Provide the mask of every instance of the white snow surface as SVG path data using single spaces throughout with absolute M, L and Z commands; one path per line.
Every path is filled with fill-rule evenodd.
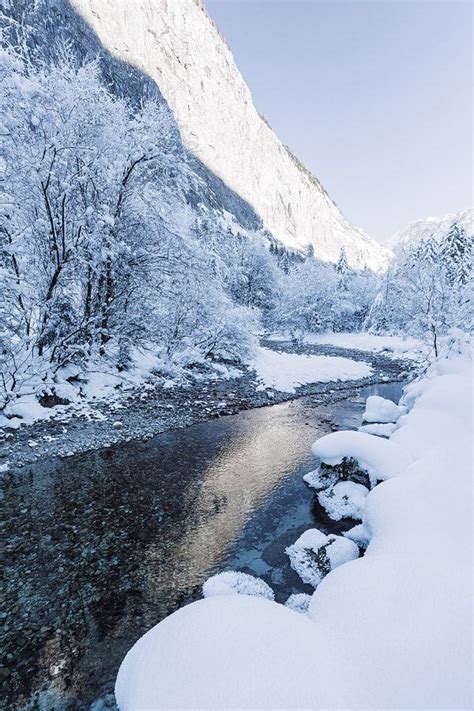
M 428 355 L 430 348 L 422 340 L 412 337 L 392 335 L 379 335 L 366 332 L 354 333 L 331 333 L 311 334 L 307 335 L 304 340 L 306 343 L 315 345 L 322 344 L 371 352 L 383 352 L 394 357 L 401 357 L 414 360 L 424 359 Z
M 365 503 L 369 490 L 361 484 L 350 481 L 342 481 L 337 483 L 332 487 L 326 490 L 319 492 L 317 496 L 319 502 L 332 520 L 338 521 L 344 518 L 352 518 L 356 520 L 362 520 Z
M 204 598 L 209 597 L 227 595 L 246 595 L 262 597 L 270 600 L 274 600 L 274 593 L 270 586 L 264 581 L 252 575 L 236 571 L 227 571 L 215 575 L 207 579 L 202 588 Z
M 407 410 L 405 406 L 396 405 L 394 402 L 379 396 L 368 396 L 366 403 L 366 408 L 363 414 L 363 421 L 370 423 L 382 423 L 380 424 L 396 423 L 400 416 L 406 414 Z
M 373 424 L 368 424 L 358 427 L 358 431 L 365 433 L 389 438 L 398 427 L 398 423 L 387 423 L 383 424 L 379 423 L 371 423 Z
M 327 535 L 315 528 L 306 530 L 295 543 L 285 549 L 290 559 L 290 565 L 298 574 L 304 583 L 309 584 L 316 588 L 328 572 L 325 568 L 325 558 L 331 570 L 340 565 L 358 557 L 359 549 L 354 542 L 341 536 L 331 534 Z M 319 565 L 315 558 L 315 554 L 323 561 Z
M 259 389 L 269 388 L 284 392 L 294 393 L 298 386 L 310 383 L 355 380 L 369 376 L 373 373 L 371 366 L 364 362 L 357 362 L 348 358 L 332 356 L 303 355 L 276 351 L 259 346 L 254 362 L 250 365 L 256 370 L 257 377 L 261 382 Z
M 303 249 L 311 243 L 318 258 L 336 263 L 344 246 L 350 266 L 358 268 L 366 266 L 376 271 L 384 270 L 387 266 L 391 252 L 348 222 L 316 178 L 303 166 L 279 140 L 264 118 L 256 111 L 250 91 L 236 65 L 231 51 L 199 0 L 72 0 L 73 6 L 97 34 L 104 47 L 120 59 L 141 69 L 156 82 L 174 114 L 186 146 L 232 189 L 249 203 L 263 220 L 265 227 L 290 248 Z
M 402 402 L 410 409 L 388 442 L 372 437 L 373 443 L 392 444 L 404 452 L 404 461 L 399 459 L 393 478 L 378 485 L 367 495 L 363 525 L 352 528 L 351 538 L 371 538 L 365 556 L 339 566 L 325 577 L 313 594 L 307 617 L 268 600 L 238 595 L 208 599 L 186 606 L 156 626 L 133 647 L 122 664 L 117 681 L 117 698 L 121 711 L 175 708 L 250 709 L 472 709 L 472 366 L 467 353 L 451 359 L 441 359 L 430 367 L 424 377 L 407 388 Z

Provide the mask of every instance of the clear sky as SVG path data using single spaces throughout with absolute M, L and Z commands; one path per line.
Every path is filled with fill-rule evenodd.
M 321 181 L 349 220 L 383 242 L 413 219 L 441 215 L 471 206 L 472 198 L 471 150 L 472 94 L 472 7 L 469 1 L 456 0 L 205 0 L 206 7 L 230 46 L 240 70 L 252 92 L 257 110 L 267 118 L 277 134 Z

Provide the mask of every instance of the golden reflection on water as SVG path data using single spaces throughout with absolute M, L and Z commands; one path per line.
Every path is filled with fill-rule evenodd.
M 143 571 L 146 579 L 147 597 L 155 598 L 158 609 L 165 599 L 168 606 L 172 605 L 185 590 L 201 584 L 219 563 L 244 526 L 249 516 L 274 488 L 310 457 L 310 448 L 315 439 L 326 431 L 323 427 L 305 426 L 305 412 L 302 402 L 293 402 L 243 413 L 234 418 L 233 427 L 224 447 L 203 472 L 201 485 L 192 503 L 193 516 L 188 518 L 184 529 L 177 544 L 163 541 L 152 542 L 147 548 Z

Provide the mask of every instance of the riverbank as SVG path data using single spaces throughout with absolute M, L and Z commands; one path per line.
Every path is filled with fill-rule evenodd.
M 17 429 L 0 429 L 0 472 L 13 471 L 38 461 L 45 461 L 54 457 L 69 457 L 82 452 L 96 450 L 123 442 L 148 439 L 160 433 L 183 428 L 194 424 L 251 409 L 286 401 L 307 395 L 320 396 L 321 402 L 330 403 L 347 396 L 356 388 L 383 382 L 402 380 L 416 367 L 416 361 L 375 352 L 357 350 L 322 344 L 293 344 L 289 342 L 263 341 L 265 348 L 288 353 L 342 357 L 369 364 L 373 371 L 370 376 L 351 381 L 316 382 L 297 387 L 295 392 L 282 392 L 273 388 L 263 388 L 252 370 L 243 371 L 240 377 L 215 379 L 211 381 L 198 381 L 191 387 L 176 386 L 172 387 L 155 386 L 128 391 L 121 400 L 98 400 L 84 414 L 60 406 L 50 419 L 37 421 L 30 425 L 22 425 Z

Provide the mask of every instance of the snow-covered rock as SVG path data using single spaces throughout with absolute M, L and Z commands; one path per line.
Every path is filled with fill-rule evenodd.
M 270 586 L 264 581 L 252 575 L 236 571 L 227 571 L 215 575 L 206 580 L 202 589 L 204 598 L 209 597 L 227 595 L 245 595 L 261 597 L 271 600 L 274 600 L 274 593 Z
M 397 405 L 392 401 L 379 396 L 368 396 L 366 403 L 366 408 L 363 414 L 363 421 L 370 423 L 396 423 L 399 417 L 407 412 L 406 407 Z
M 303 476 L 303 480 L 312 488 L 318 491 L 328 488 L 336 483 L 338 479 L 338 473 L 328 468 L 326 469 L 318 468 L 309 472 Z
M 400 446 L 395 441 L 382 439 L 379 437 L 362 432 L 344 431 L 338 431 L 324 436 L 313 444 L 312 453 L 319 460 L 329 465 L 336 465 L 341 463 L 345 457 L 355 459 L 364 470 L 368 473 L 372 483 L 390 478 L 396 475 L 406 467 L 411 459 L 408 451 Z
M 297 540 L 294 544 L 286 548 L 286 552 L 290 559 L 291 566 L 298 574 L 304 583 L 317 587 L 324 577 L 334 568 L 358 557 L 359 549 L 355 543 L 341 536 L 331 535 L 326 535 L 317 529 L 307 529 Z
M 179 126 L 185 145 L 234 191 L 252 206 L 268 230 L 290 248 L 303 249 L 312 244 L 317 257 L 326 261 L 336 262 L 343 246 L 351 266 L 361 268 L 365 266 L 377 271 L 383 270 L 387 265 L 390 252 L 347 221 L 319 182 L 278 139 L 269 125 L 257 112 L 249 89 L 239 71 L 229 48 L 199 0 L 104 0 L 71 0 L 72 5 L 92 28 L 105 48 L 118 58 L 142 70 L 156 82 L 172 110 Z
M 362 520 L 365 501 L 369 491 L 365 486 L 351 481 L 344 481 L 336 483 L 333 487 L 318 493 L 318 500 L 321 505 L 326 511 L 331 519 L 338 521 L 344 518 L 351 518 L 357 520 Z
M 307 614 L 311 600 L 311 595 L 303 593 L 296 593 L 289 596 L 285 603 L 285 606 L 292 610 L 301 614 Z
M 363 522 L 346 531 L 342 534 L 347 538 L 353 541 L 358 547 L 362 549 L 366 549 L 370 542 L 370 532 L 368 528 Z

